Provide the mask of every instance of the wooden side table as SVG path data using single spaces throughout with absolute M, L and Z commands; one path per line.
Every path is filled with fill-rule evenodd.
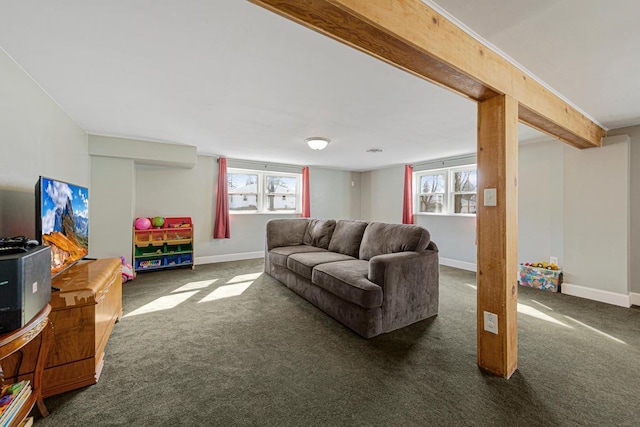
M 53 339 L 53 327 L 49 320 L 49 315 L 51 311 L 51 307 L 48 303 L 29 323 L 22 328 L 0 336 L 0 386 L 2 386 L 5 377 L 3 373 L 1 364 L 2 360 L 14 353 L 19 351 L 40 334 L 42 337 L 38 352 L 32 387 L 32 393 L 21 407 L 10 426 L 18 425 L 29 413 L 36 402 L 42 416 L 47 417 L 49 413 L 43 401 L 42 394 L 42 378 L 47 360 L 47 355 Z

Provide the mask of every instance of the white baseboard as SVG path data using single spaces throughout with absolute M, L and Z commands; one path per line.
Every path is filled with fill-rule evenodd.
M 630 304 L 633 305 L 640 306 L 640 293 L 630 293 Z
M 631 295 L 620 294 L 602 290 L 594 289 L 562 282 L 561 289 L 561 293 L 564 294 L 602 302 L 628 308 L 631 306 Z
M 476 272 L 477 270 L 476 264 L 452 259 L 444 258 L 440 257 L 439 260 L 440 264 L 443 265 L 461 269 Z
M 230 254 L 219 255 L 199 257 L 195 257 L 195 265 L 204 264 L 233 261 L 251 259 L 260 258 L 264 258 L 264 251 L 258 251 L 256 252 L 250 252 Z

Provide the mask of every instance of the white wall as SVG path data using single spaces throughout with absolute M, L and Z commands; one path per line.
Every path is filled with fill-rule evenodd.
M 437 244 L 439 249 L 440 263 L 446 265 L 469 270 L 476 271 L 476 217 L 471 217 L 428 215 L 414 215 L 414 224 L 422 226 L 429 230 L 432 240 Z
M 548 261 L 551 256 L 557 257 L 560 266 L 564 265 L 563 252 L 563 156 L 565 144 L 559 141 L 551 141 L 520 145 L 519 149 L 518 210 L 518 259 L 520 263 Z
M 404 182 L 404 167 L 400 165 L 361 173 L 361 219 L 367 221 L 373 221 L 393 223 L 400 223 L 402 220 L 402 210 Z
M 607 132 L 609 136 L 628 135 L 630 139 L 630 231 L 629 235 L 630 241 L 630 290 L 632 293 L 633 304 L 640 305 L 640 126 L 634 126 L 615 130 Z
M 109 157 L 132 160 L 137 164 L 191 169 L 196 165 L 197 147 L 185 144 L 177 144 L 165 142 L 161 143 L 135 139 L 114 137 L 95 135 L 89 135 L 89 154 L 92 156 Z
M 629 172 L 629 139 L 627 135 L 605 138 L 602 147 L 583 150 L 578 150 L 568 146 L 564 148 L 563 170 L 564 190 L 563 242 L 564 246 L 563 269 L 565 284 L 563 292 L 620 305 L 628 305 L 629 297 Z
M 309 173 L 311 200 L 310 199 L 311 216 L 315 218 L 356 219 L 360 219 L 360 174 L 356 172 L 348 172 L 323 168 L 310 167 Z
M 41 175 L 89 187 L 90 181 L 90 163 L 85 132 L 27 75 L 0 49 L 0 158 L 2 164 L 0 168 L 0 236 L 11 236 L 20 235 L 35 236 L 35 205 L 34 186 Z
M 90 200 L 91 204 L 90 231 L 91 240 L 89 256 L 96 258 L 124 256 L 131 264 L 132 252 L 132 226 L 134 213 L 135 191 L 135 169 L 134 160 L 108 157 L 91 156 L 91 181 Z

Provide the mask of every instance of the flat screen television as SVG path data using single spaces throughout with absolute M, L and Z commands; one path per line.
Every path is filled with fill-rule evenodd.
M 55 276 L 86 256 L 89 248 L 89 188 L 41 176 L 36 184 L 35 190 L 36 204 L 36 239 L 51 248 L 51 276 Z

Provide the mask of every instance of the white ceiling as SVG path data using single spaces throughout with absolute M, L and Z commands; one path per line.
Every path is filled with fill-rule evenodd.
M 359 171 L 475 152 L 476 139 L 476 104 L 242 0 L 193 0 L 186 2 L 147 0 L 0 0 L 0 46 L 88 133 L 197 145 L 199 153 L 262 161 L 328 167 Z M 640 124 L 640 3 L 636 0 L 475 0 L 437 0 L 437 4 L 477 34 L 507 54 L 604 127 L 611 128 Z M 302 141 L 308 136 L 325 136 L 333 140 L 322 152 L 310 151 Z M 540 134 L 522 128 L 521 139 L 535 140 Z M 371 147 L 385 150 L 378 155 L 364 152 Z

